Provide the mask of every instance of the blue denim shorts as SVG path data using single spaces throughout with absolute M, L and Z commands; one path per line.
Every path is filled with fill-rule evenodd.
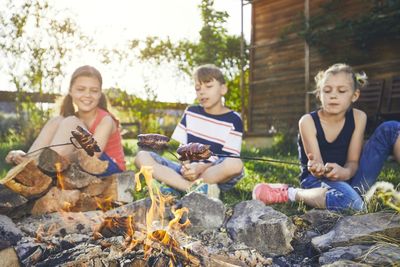
M 325 178 L 317 178 L 310 174 L 304 178 L 301 182 L 301 187 L 305 189 L 316 188 L 327 188 L 326 198 L 325 202 L 327 210 L 338 211 L 343 211 L 347 210 L 362 211 L 364 208 L 364 202 L 362 198 L 356 190 L 348 183 L 344 181 L 331 181 Z
M 328 189 L 326 196 L 326 207 L 330 210 L 340 211 L 348 209 L 358 210 L 362 211 L 365 207 L 362 197 L 376 181 L 387 157 L 392 153 L 393 147 L 400 135 L 400 122 L 396 121 L 386 121 L 377 127 L 371 137 L 364 145 L 361 155 L 358 169 L 355 175 L 349 181 L 331 181 L 325 178 L 320 179 L 310 175 L 306 176 L 301 182 L 301 188 L 315 188 L 322 187 Z
M 161 156 L 154 152 L 150 152 L 150 154 L 155 161 L 160 164 L 168 167 L 172 169 L 179 174 L 181 174 L 181 171 L 182 165 L 176 162 L 167 159 Z M 239 182 L 244 176 L 244 169 L 242 169 L 242 171 L 239 175 L 232 177 L 229 181 L 222 183 L 218 184 L 219 189 L 222 191 L 226 191 L 234 187 L 238 181 Z M 217 161 L 212 162 L 212 166 L 218 165 L 219 164 L 225 160 L 226 158 L 222 157 L 215 160 Z
M 109 176 L 116 173 L 121 173 L 122 171 L 119 167 L 106 153 L 102 153 L 99 159 L 103 161 L 107 161 L 109 162 L 108 167 L 104 173 L 98 174 L 94 176 L 101 177 Z

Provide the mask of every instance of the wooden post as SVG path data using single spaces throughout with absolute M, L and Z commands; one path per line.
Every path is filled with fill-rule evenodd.
M 309 113 L 310 111 L 310 100 L 308 91 L 310 86 L 310 78 L 309 80 L 310 74 L 310 61 L 309 50 L 309 46 L 306 40 L 304 42 L 304 48 L 305 54 L 304 61 L 305 67 L 305 74 L 304 72 L 305 78 L 304 83 L 305 89 L 305 113 Z M 309 0 L 305 0 L 304 5 L 305 25 L 306 29 L 310 28 L 309 27 Z

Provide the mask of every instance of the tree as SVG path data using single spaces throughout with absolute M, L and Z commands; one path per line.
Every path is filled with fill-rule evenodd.
M 47 0 L 23 0 L 19 1 L 7 0 L 0 4 L 0 55 L 2 59 L 1 73 L 7 76 L 9 81 L 17 92 L 16 106 L 18 115 L 22 123 L 23 112 L 22 95 L 26 92 L 37 92 L 41 94 L 45 91 L 48 92 L 59 92 L 61 83 L 65 70 L 64 71 L 65 60 L 71 58 L 73 49 L 82 47 L 84 43 L 75 23 L 62 12 L 57 11 L 48 4 Z M 30 114 L 30 120 L 35 117 L 42 122 L 46 119 L 48 114 L 42 109 L 38 109 L 34 104 L 28 103 L 26 108 Z M 37 128 L 41 126 L 39 122 Z
M 200 37 L 199 42 L 192 42 L 188 40 L 181 40 L 175 43 L 168 38 L 163 40 L 157 37 L 148 37 L 144 42 L 144 48 L 140 50 L 139 58 L 144 61 L 152 61 L 159 65 L 165 62 L 175 62 L 179 70 L 187 75 L 191 75 L 193 68 L 199 65 L 207 63 L 212 63 L 222 68 L 228 80 L 229 91 L 226 97 L 226 104 L 236 110 L 241 110 L 240 75 L 240 66 L 241 62 L 240 49 L 240 36 L 229 35 L 224 27 L 229 14 L 225 12 L 213 10 L 214 0 L 202 0 L 199 6 L 203 23 L 202 29 L 199 31 Z M 246 51 L 244 61 L 244 69 L 248 70 L 248 54 Z M 133 43 L 132 49 L 138 48 L 136 39 Z

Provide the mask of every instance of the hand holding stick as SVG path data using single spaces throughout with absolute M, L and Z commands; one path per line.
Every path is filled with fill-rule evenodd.
M 189 143 L 179 147 L 176 152 L 180 155 L 179 159 L 173 152 L 166 150 L 171 154 L 180 161 L 191 161 L 206 160 L 213 156 L 222 157 L 237 158 L 245 160 L 252 160 L 269 162 L 274 163 L 286 164 L 300 166 L 305 167 L 309 167 L 306 165 L 301 163 L 295 162 L 272 159 L 266 158 L 241 156 L 237 155 L 217 154 L 210 151 L 210 146 L 199 143 Z M 143 134 L 138 136 L 138 146 L 145 149 L 156 150 L 162 150 L 168 147 L 169 138 L 165 136 L 157 134 Z M 331 170 L 329 169 L 325 169 L 325 174 Z
M 85 129 L 80 126 L 77 126 L 76 130 L 71 131 L 72 137 L 70 137 L 70 142 L 66 143 L 56 144 L 45 146 L 35 150 L 25 153 L 19 150 L 15 151 L 11 151 L 6 157 L 6 161 L 10 163 L 12 162 L 16 162 L 16 159 L 22 157 L 26 157 L 33 154 L 46 148 L 62 146 L 70 145 L 74 145 L 78 149 L 84 149 L 89 156 L 93 156 L 95 152 L 102 152 L 96 141 L 93 137 L 92 134 Z

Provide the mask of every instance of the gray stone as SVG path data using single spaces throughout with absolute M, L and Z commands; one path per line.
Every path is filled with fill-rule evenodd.
M 348 260 L 340 260 L 336 262 L 330 264 L 322 265 L 322 267 L 371 267 L 370 265 L 357 262 L 355 262 Z
M 135 174 L 133 171 L 127 171 L 117 174 L 114 175 L 117 176 L 117 180 L 118 188 L 117 186 L 118 193 L 117 191 L 118 195 L 117 199 L 122 202 L 129 203 L 133 202 L 134 200 L 132 192 L 134 191 L 135 186 L 135 182 L 134 178 Z
M 305 220 L 311 223 L 311 227 L 315 230 L 321 234 L 324 234 L 328 232 L 333 228 L 340 218 L 344 217 L 343 216 L 337 213 L 327 210 L 317 209 L 313 209 L 309 211 L 307 211 L 304 215 L 300 216 Z
M 233 217 L 228 221 L 227 226 L 228 233 L 231 235 L 234 241 L 242 242 L 248 246 L 255 248 L 260 252 L 275 256 L 276 255 L 284 255 L 290 253 L 293 249 L 290 243 L 292 241 L 294 234 L 294 226 L 291 220 L 285 215 L 268 206 L 265 206 L 262 202 L 253 200 L 254 201 L 245 201 L 235 205 Z
M 322 254 L 319 259 L 319 262 L 321 265 L 333 263 L 340 260 L 353 260 L 359 257 L 364 254 L 364 252 L 368 250 L 371 246 L 361 245 L 353 245 L 355 246 L 343 247 L 339 247 L 329 250 L 329 251 Z
M 221 200 L 214 198 L 210 198 L 205 195 L 196 192 L 192 192 L 181 199 L 180 205 L 189 209 L 188 217 L 192 225 L 185 230 L 191 235 L 199 233 L 206 230 L 211 231 L 220 228 L 223 224 L 225 217 L 226 208 Z
M 28 200 L 24 197 L 23 196 L 16 193 L 8 188 L 2 184 L 0 184 L 0 214 L 7 214 L 17 207 L 21 206 L 27 203 Z
M 375 266 L 396 266 L 398 265 L 395 265 L 400 263 L 400 249 L 398 245 L 392 244 L 377 244 L 364 253 L 358 260 L 362 261 L 361 262 Z
M 369 214 L 349 216 L 341 219 L 339 221 L 331 231 L 321 236 L 312 239 L 312 244 L 318 251 L 325 251 L 333 247 L 346 246 L 363 243 L 364 244 L 368 243 L 372 244 L 376 242 L 375 235 L 385 235 L 394 239 L 400 239 L 400 215 L 391 213 L 379 212 Z
M 4 215 L 0 215 L 0 240 L 9 241 L 10 245 L 14 245 L 21 239 L 23 235 L 22 231 L 18 228 L 16 226 L 12 220 L 8 217 Z

